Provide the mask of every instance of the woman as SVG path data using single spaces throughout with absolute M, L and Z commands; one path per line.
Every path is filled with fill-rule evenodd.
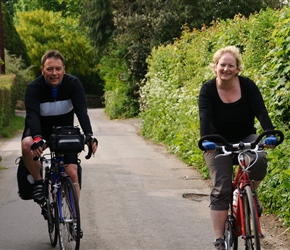
M 214 54 L 211 66 L 216 76 L 216 77 L 203 84 L 200 91 L 199 97 L 200 137 L 211 134 L 218 134 L 222 136 L 229 142 L 234 143 L 242 141 L 247 142 L 253 141 L 256 137 L 255 118 L 259 120 L 263 129 L 268 130 L 274 129 L 273 125 L 270 119 L 262 97 L 258 88 L 254 82 L 248 78 L 239 75 L 242 69 L 242 58 L 238 48 L 234 46 L 229 46 L 219 50 Z M 212 190 L 210 196 L 210 213 L 216 240 L 214 242 L 215 249 L 225 249 L 224 234 L 224 227 L 232 194 L 232 189 L 231 185 L 233 170 L 232 171 L 233 162 L 231 156 L 215 158 L 217 152 L 215 151 L 216 145 L 212 142 L 207 141 L 202 144 L 206 150 L 204 154 L 204 158 L 209 170 L 212 182 Z M 267 161 L 265 153 L 259 153 L 259 159 L 251 169 L 250 178 L 256 181 L 256 186 L 265 177 L 267 165 Z M 267 147 L 273 147 L 276 142 L 276 137 L 272 136 L 265 139 L 265 143 Z

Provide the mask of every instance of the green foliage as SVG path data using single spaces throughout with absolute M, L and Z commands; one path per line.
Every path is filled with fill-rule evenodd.
M 128 84 L 128 79 L 125 81 L 121 81 L 119 77 L 121 72 L 126 75 L 127 68 L 123 60 L 120 59 L 125 52 L 125 47 L 120 47 L 120 46 L 116 49 L 115 45 L 111 45 L 112 50 L 110 56 L 104 56 L 101 61 L 99 67 L 99 73 L 101 77 L 105 83 L 104 87 L 105 93 L 105 112 L 111 119 L 120 118 L 132 117 L 138 115 L 138 104 L 135 97 L 133 99 L 134 92 L 132 88 Z
M 10 122 L 10 106 L 11 101 L 10 94 L 11 93 L 10 90 L 11 85 L 6 85 L 8 84 L 2 85 L 2 82 L 0 85 L 0 128 L 5 127 L 3 126 L 8 126 Z
M 152 50 L 151 55 L 147 58 L 148 70 L 144 84 L 140 91 L 141 100 L 140 100 L 142 124 L 142 133 L 147 137 L 167 145 L 170 150 L 181 157 L 185 162 L 198 168 L 204 177 L 208 177 L 208 171 L 203 160 L 202 153 L 197 146 L 199 138 L 199 118 L 197 101 L 200 88 L 203 83 L 214 76 L 208 66 L 212 59 L 213 53 L 220 48 L 229 45 L 239 46 L 243 56 L 245 69 L 241 74 L 251 78 L 256 81 L 263 95 L 271 117 L 276 127 L 285 133 L 285 143 L 274 150 L 268 152 L 269 164 L 268 174 L 260 187 L 260 197 L 269 212 L 274 212 L 284 220 L 285 224 L 290 224 L 289 193 L 289 185 L 290 170 L 289 163 L 290 155 L 287 141 L 290 137 L 289 128 L 289 106 L 290 102 L 289 83 L 290 30 L 289 26 L 290 8 L 285 8 L 279 11 L 267 9 L 246 18 L 237 14 L 234 19 L 221 20 L 213 23 L 211 27 L 191 31 L 185 25 L 181 38 L 175 40 L 174 44 L 159 47 Z M 257 122 L 257 129 L 261 129 Z
M 115 29 L 113 20 L 113 16 L 111 8 L 111 3 L 107 0 L 99 0 L 93 1 L 89 0 L 81 1 L 82 8 L 82 12 L 81 16 L 80 21 L 81 26 L 87 28 L 87 32 L 89 37 L 90 37 L 99 57 L 104 54 L 106 54 L 106 50 Z
M 237 14 L 241 14 L 246 17 L 250 16 L 251 13 L 255 13 L 256 11 L 260 11 L 264 5 L 263 6 L 264 0 L 237 0 L 233 1 L 225 0 L 210 0 L 208 1 L 198 1 L 197 6 L 198 4 L 198 20 L 203 21 L 201 24 L 203 23 L 207 25 L 211 23 L 214 20 L 232 18 Z M 230 8 L 228 7 L 230 3 Z
M 270 0 L 266 1 L 258 0 L 243 0 L 231 1 L 229 6 L 229 0 L 210 0 L 206 1 L 200 0 L 160 0 L 156 1 L 148 0 L 134 0 L 130 1 L 124 0 L 97 0 L 93 1 L 85 0 L 82 3 L 83 12 L 82 10 L 81 21 L 82 25 L 88 27 L 88 33 L 93 42 L 99 56 L 108 56 L 110 53 L 109 45 L 113 40 L 117 46 L 126 46 L 126 52 L 124 57 L 120 57 L 119 60 L 125 60 L 128 70 L 129 78 L 128 83 L 133 91 L 128 92 L 133 98 L 138 99 L 139 86 L 142 86 L 142 80 L 147 72 L 147 66 L 146 59 L 153 47 L 162 44 L 172 43 L 175 38 L 180 36 L 182 31 L 181 27 L 186 24 L 190 27 L 200 28 L 203 24 L 210 25 L 213 19 L 222 19 L 234 17 L 237 12 L 248 16 L 264 7 L 264 2 L 272 5 L 280 0 Z M 118 96 L 119 90 L 112 96 Z M 238 41 L 239 34 L 235 34 Z
M 32 63 L 36 68 L 35 73 L 38 73 L 41 57 L 49 49 L 59 49 L 66 58 L 66 70 L 68 73 L 73 72 L 78 72 L 81 74 L 89 73 L 94 64 L 94 56 L 93 49 L 86 37 L 84 31 L 78 30 L 78 19 L 69 17 L 64 18 L 59 11 L 55 13 L 51 11 L 49 12 L 42 10 L 35 10 L 37 11 L 25 12 L 17 12 L 16 19 L 16 29 L 25 43 Z
M 268 172 L 268 174 L 262 183 L 261 190 L 262 195 L 260 196 L 269 211 L 275 213 L 284 220 L 284 222 L 288 227 L 290 224 L 290 209 L 289 205 L 290 197 L 289 193 L 290 163 L 289 161 L 290 157 L 288 147 L 290 118 L 289 114 L 290 100 L 289 96 L 290 92 L 290 81 L 289 74 L 290 66 L 289 62 L 290 54 L 290 49 L 289 45 L 290 37 L 290 30 L 289 26 L 290 16 L 290 9 L 285 7 L 279 14 L 279 19 L 275 24 L 271 38 L 271 49 L 267 55 L 266 60 L 262 68 L 262 72 L 264 76 L 264 92 L 267 96 L 267 104 L 270 109 L 270 112 L 278 128 L 281 128 L 285 135 L 285 140 L 282 146 L 280 146 L 268 155 L 270 162 Z
M 27 52 L 27 49 L 24 43 L 21 39 L 15 28 L 13 24 L 13 21 L 10 14 L 5 7 L 5 5 L 3 5 L 2 10 L 2 16 L 4 32 L 4 48 L 11 52 L 10 53 L 14 54 L 18 57 L 22 57 L 23 62 L 26 66 L 30 65 L 31 62 Z
M 17 85 L 17 89 L 16 87 L 12 89 L 15 94 L 13 97 L 12 104 L 13 104 L 11 108 L 14 110 L 17 102 L 20 99 L 24 99 L 24 95 L 25 89 L 27 85 L 33 78 L 32 73 L 31 71 L 32 67 L 26 67 L 22 59 L 22 57 L 16 57 L 16 55 L 10 55 L 8 51 L 6 49 L 5 52 L 5 56 L 6 74 L 14 74 L 16 77 Z
M 279 120 L 289 128 L 290 124 L 290 116 L 289 112 L 290 104 L 290 41 L 290 28 L 289 24 L 290 20 L 290 9 L 286 9 L 281 13 L 279 21 L 276 25 L 273 31 L 272 36 L 273 49 L 268 53 L 267 61 L 263 67 L 263 71 L 266 76 L 267 81 L 267 85 L 270 86 L 267 93 L 271 101 L 267 102 L 271 109 L 277 111 L 276 114 L 277 119 Z
M 11 125 L 11 116 L 14 115 L 16 102 L 18 94 L 19 85 L 15 77 L 15 75 L 11 75 L 5 74 L 7 75 L 0 75 L 0 130 L 4 129 L 3 128 Z
M 272 152 L 268 153 L 268 158 L 270 163 L 268 169 L 268 173 L 259 188 L 260 199 L 266 207 L 268 212 L 274 213 L 284 220 L 284 224 L 288 226 L 290 225 L 290 209 L 289 205 L 290 199 L 289 193 L 290 183 L 289 181 L 290 177 L 290 167 L 289 154 L 288 149 L 289 133 L 285 133 L 286 137 L 282 145 L 278 147 Z
M 138 105 L 137 104 L 136 100 L 132 98 L 130 98 L 130 94 L 127 93 L 126 88 L 119 88 L 114 90 L 106 91 L 104 96 L 105 98 L 105 112 L 109 117 L 111 119 L 128 118 L 133 117 L 137 115 L 136 109 Z
M 20 116 L 16 116 L 15 114 L 12 114 L 10 118 L 10 124 L 7 126 L 5 126 L 1 127 L 0 134 L 0 138 L 11 138 L 15 136 L 18 133 L 22 131 L 23 131 L 24 127 L 24 117 Z M 1 155 L 0 157 L 1 159 Z
M 81 12 L 80 4 L 79 2 L 81 1 L 73 0 L 51 0 L 47 1 L 39 0 L 19 0 L 13 5 L 14 9 L 18 12 L 22 12 L 33 11 L 37 10 L 42 9 L 46 11 L 61 12 L 62 16 L 66 17 L 70 16 L 71 18 L 75 18 L 79 16 Z

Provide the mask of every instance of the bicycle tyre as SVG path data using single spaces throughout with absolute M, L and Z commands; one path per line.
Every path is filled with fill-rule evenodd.
M 59 213 L 60 220 L 59 227 L 59 239 L 60 249 L 71 249 L 78 250 L 80 246 L 80 214 L 78 200 L 76 192 L 75 187 L 71 179 L 67 176 L 61 178 L 61 186 L 59 192 L 59 207 L 61 210 Z
M 45 179 L 46 181 L 46 193 L 47 201 L 46 199 L 47 213 L 47 218 L 48 230 L 50 241 L 52 246 L 55 247 L 57 243 L 59 231 L 59 226 L 58 222 L 59 220 L 57 203 L 56 202 L 56 193 L 54 192 L 55 188 L 53 187 L 54 183 L 52 175 L 48 173 L 49 169 L 47 169 L 45 173 L 46 177 Z
M 254 202 L 253 195 L 250 186 L 246 186 L 244 190 L 245 190 L 245 195 L 243 195 L 244 218 L 245 222 L 246 236 L 246 240 L 245 244 L 247 250 L 259 250 L 261 249 L 260 242 L 260 237 L 258 227 L 258 223 Z
M 234 229 L 234 220 L 233 216 L 229 215 L 228 216 L 225 225 L 225 230 L 224 234 L 226 243 L 227 245 L 226 249 L 229 250 L 231 249 L 236 250 L 238 249 L 238 238 L 235 234 Z
M 233 239 L 233 220 L 231 215 L 228 215 L 225 225 L 225 230 L 224 234 L 227 247 L 225 248 L 228 250 L 228 249 L 232 249 Z

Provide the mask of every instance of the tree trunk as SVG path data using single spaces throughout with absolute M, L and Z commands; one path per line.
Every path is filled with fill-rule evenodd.
M 5 74 L 5 61 L 4 46 L 4 31 L 3 27 L 2 12 L 2 1 L 0 1 L 0 57 L 1 59 L 4 63 L 3 65 L 0 65 L 0 72 L 1 74 Z

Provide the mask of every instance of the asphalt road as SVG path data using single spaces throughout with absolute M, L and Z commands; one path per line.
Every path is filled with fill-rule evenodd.
M 148 141 L 138 134 L 140 124 L 138 119 L 122 120 L 108 120 L 101 109 L 90 109 L 89 113 L 92 122 L 93 130 L 99 141 L 99 148 L 94 158 L 88 160 L 84 160 L 85 152 L 81 154 L 83 173 L 83 184 L 80 203 L 82 226 L 84 236 L 81 242 L 81 249 L 102 249 L 107 250 L 122 249 L 212 249 L 213 233 L 209 215 L 209 209 L 208 184 L 202 180 L 197 172 L 167 152 L 165 148 Z M 20 154 L 20 134 L 14 138 L 6 141 L 1 141 L 0 154 L 3 158 L 1 165 L 8 168 L 0 171 L 0 249 L 52 249 L 49 243 L 46 222 L 41 215 L 38 205 L 31 201 L 22 201 L 17 194 L 17 188 L 16 175 L 17 167 L 14 162 Z M 191 199 L 183 198 L 184 194 L 198 194 Z

